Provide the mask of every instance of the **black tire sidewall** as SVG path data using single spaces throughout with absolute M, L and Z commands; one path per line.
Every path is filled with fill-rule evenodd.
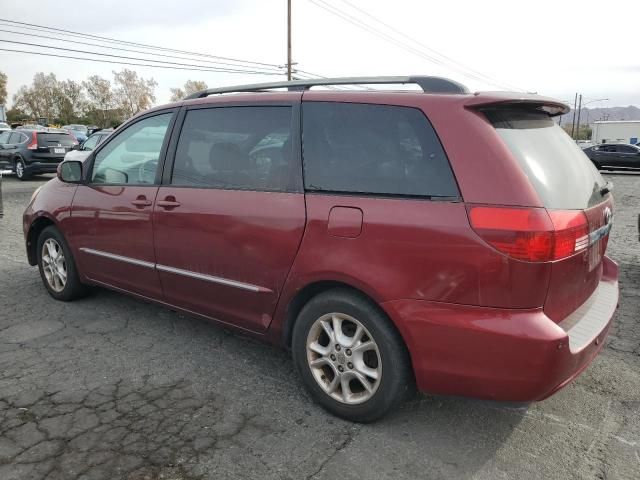
M 22 158 L 17 158 L 14 162 L 14 168 L 16 176 L 19 180 L 25 180 L 29 179 L 30 175 L 27 171 L 27 167 L 26 164 Z M 17 165 L 21 162 L 23 169 L 23 173 L 21 177 L 20 175 L 19 177 Z
M 47 226 L 40 234 L 37 241 L 37 248 L 36 252 L 38 268 L 44 285 L 50 295 L 57 300 L 65 301 L 69 301 L 79 297 L 85 293 L 86 287 L 80 282 L 73 257 L 69 247 L 63 236 L 57 228 L 53 226 Z M 42 260 L 42 247 L 45 241 L 52 237 L 62 248 L 65 258 L 65 263 L 67 271 L 67 281 L 62 291 L 57 292 L 51 288 L 44 274 Z
M 412 376 L 409 358 L 403 341 L 398 332 L 378 306 L 363 296 L 345 289 L 334 289 L 319 295 L 310 300 L 301 311 L 294 326 L 292 341 L 292 352 L 295 363 L 305 385 L 317 402 L 328 411 L 340 417 L 357 422 L 371 422 L 383 416 L 399 404 L 412 389 Z M 382 380 L 372 398 L 361 404 L 351 405 L 341 403 L 327 395 L 317 383 L 308 365 L 306 349 L 306 341 L 309 330 L 316 320 L 327 313 L 343 313 L 351 316 L 361 322 L 373 337 L 378 347 L 382 364 Z

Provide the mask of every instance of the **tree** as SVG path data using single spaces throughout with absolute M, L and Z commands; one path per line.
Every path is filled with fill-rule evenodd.
M 136 72 L 125 68 L 120 72 L 113 72 L 115 88 L 114 92 L 117 106 L 129 117 L 149 108 L 152 106 L 156 99 L 154 93 L 157 83 L 153 78 L 147 79 L 138 76 Z
M 57 113 L 58 82 L 54 74 L 46 74 L 42 72 L 37 72 L 34 78 L 31 86 L 22 85 L 14 96 L 14 106 L 33 118 L 45 117 L 48 120 L 52 120 L 56 117 Z
M 187 80 L 185 83 L 183 88 L 170 88 L 171 94 L 170 101 L 173 102 L 179 101 L 187 96 L 197 92 L 208 88 L 207 84 L 203 81 L 191 80 Z
M 94 119 L 95 123 L 99 123 L 103 127 L 108 126 L 111 119 L 110 112 L 115 108 L 115 98 L 109 81 L 97 75 L 93 75 L 81 83 L 87 93 L 87 104 L 88 108 L 98 113 L 99 120 Z
M 82 84 L 69 80 L 58 82 L 56 94 L 56 102 L 58 117 L 61 122 L 65 124 L 76 122 L 84 112 L 86 104 L 85 97 Z
M 7 97 L 7 75 L 2 72 L 0 72 L 0 105 L 4 105 L 6 103 Z

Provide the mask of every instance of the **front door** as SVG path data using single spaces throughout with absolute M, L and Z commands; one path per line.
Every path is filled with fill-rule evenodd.
M 88 173 L 87 183 L 79 185 L 73 201 L 70 225 L 70 236 L 81 272 L 91 280 L 152 298 L 161 299 L 162 293 L 155 265 L 153 242 L 152 208 L 158 189 L 159 173 L 174 112 L 166 111 L 145 117 L 115 133 L 96 153 Z
M 268 327 L 278 298 L 298 249 L 305 225 L 305 205 L 301 185 L 301 169 L 299 159 L 299 138 L 295 105 L 284 105 L 193 108 L 186 111 L 176 150 L 172 172 L 167 169 L 154 208 L 155 243 L 157 268 L 167 301 L 188 310 L 253 331 L 262 332 Z

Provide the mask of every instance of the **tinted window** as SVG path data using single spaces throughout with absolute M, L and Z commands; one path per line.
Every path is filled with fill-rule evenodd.
M 458 190 L 445 153 L 430 123 L 420 110 L 406 107 L 360 104 L 317 102 L 310 102 L 303 105 L 303 151 L 305 182 L 305 189 L 323 191 L 380 194 L 420 196 L 459 196 Z
M 8 142 L 10 144 L 18 144 L 25 140 L 21 133 L 14 132 L 13 134 L 12 132 Z
M 638 153 L 638 149 L 632 146 L 620 145 L 617 146 L 617 151 L 621 153 Z
M 59 146 L 72 147 L 76 143 L 72 137 L 68 134 L 64 133 L 57 133 L 37 132 L 37 137 L 38 147 L 52 147 Z
M 165 136 L 173 113 L 165 113 L 141 120 L 125 128 L 96 154 L 92 174 L 92 182 L 97 183 L 124 184 L 154 184 L 156 173 Z
M 171 181 L 173 185 L 255 190 L 286 191 L 292 183 L 293 173 L 291 130 L 291 119 L 292 111 L 291 107 L 226 107 L 191 110 L 187 112 L 181 132 L 177 148 Z
M 0 133 L 0 144 L 4 144 L 8 143 L 9 138 L 11 134 L 11 132 L 9 132 L 5 131 L 5 132 Z
M 606 183 L 586 155 L 566 133 L 545 113 L 533 110 L 504 108 L 499 108 L 484 111 L 499 134 L 512 152 L 546 207 L 557 209 L 581 209 L 589 207 L 602 201 L 601 188 Z

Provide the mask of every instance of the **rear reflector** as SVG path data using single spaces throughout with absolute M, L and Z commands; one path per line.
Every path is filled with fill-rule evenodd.
M 467 206 L 471 226 L 477 234 L 496 249 L 512 258 L 534 262 L 542 262 L 562 259 L 584 250 L 589 246 L 588 223 L 585 214 L 579 210 L 547 210 L 543 208 L 524 208 L 484 206 Z

